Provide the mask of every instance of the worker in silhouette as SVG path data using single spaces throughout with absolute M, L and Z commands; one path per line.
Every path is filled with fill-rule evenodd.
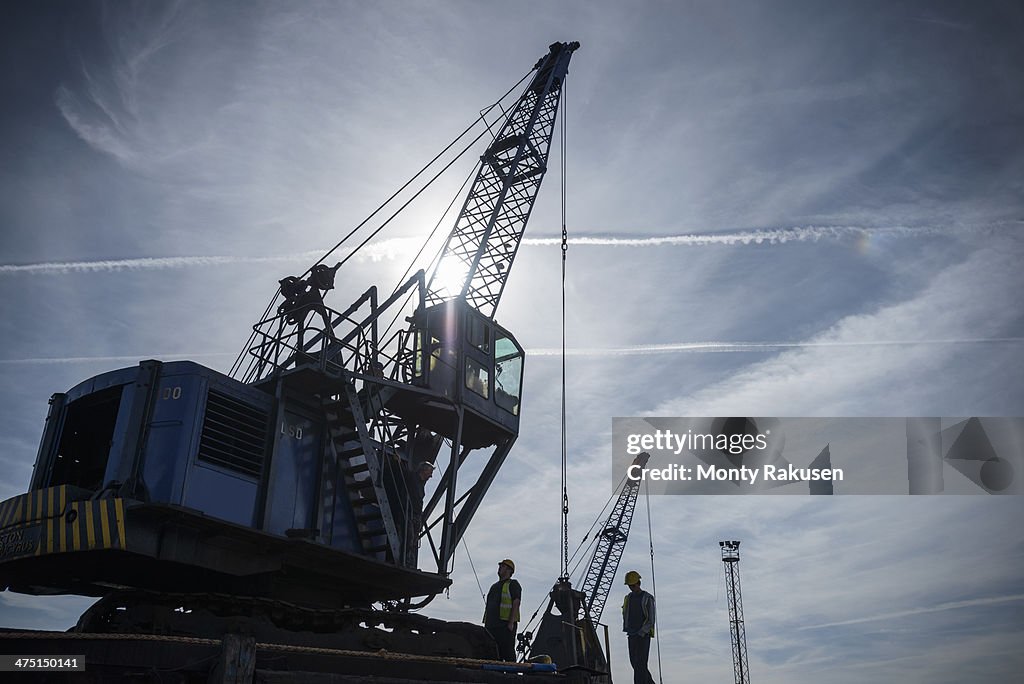
M 418 562 L 419 534 L 423 527 L 423 508 L 426 484 L 432 478 L 435 468 L 434 462 L 424 460 L 415 467 L 405 470 L 406 488 L 409 496 L 408 515 L 405 526 L 405 537 L 406 565 L 410 567 L 416 567 Z
M 433 475 L 435 468 L 434 463 L 429 461 L 420 462 L 407 480 L 409 489 L 410 499 L 412 504 L 411 509 L 415 518 L 419 519 L 422 515 L 426 484 Z
M 504 559 L 498 565 L 498 581 L 491 586 L 487 594 L 484 619 L 485 628 L 491 635 L 497 644 L 500 658 L 505 661 L 515 661 L 515 639 L 520 613 L 522 590 L 518 581 L 511 578 L 515 570 L 515 563 L 510 559 Z
M 651 594 L 641 589 L 641 577 L 637 571 L 628 571 L 625 577 L 625 583 L 629 588 L 622 605 L 623 621 L 623 630 L 627 635 L 629 659 L 634 672 L 634 684 L 653 684 L 653 679 L 648 668 L 649 653 L 655 626 L 655 600 Z
M 382 386 L 372 380 L 364 380 L 362 388 L 357 392 L 357 397 L 364 413 L 369 416 L 377 414 L 382 407 L 380 401 L 374 401 L 380 394 Z M 366 372 L 371 378 L 386 379 L 385 366 L 379 361 L 374 361 L 368 365 Z

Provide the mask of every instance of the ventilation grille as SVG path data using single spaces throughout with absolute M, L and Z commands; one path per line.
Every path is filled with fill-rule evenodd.
M 198 456 L 200 461 L 253 477 L 259 478 L 263 465 L 268 422 L 267 413 L 221 393 L 211 390 L 208 395 L 205 418 L 202 431 Z

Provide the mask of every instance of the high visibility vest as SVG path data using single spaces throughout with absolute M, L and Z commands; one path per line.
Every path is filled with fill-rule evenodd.
M 502 585 L 501 601 L 499 608 L 499 618 L 503 621 L 508 621 L 513 611 L 513 600 L 511 596 L 509 588 L 511 580 L 506 580 Z M 520 620 L 519 610 L 517 608 L 513 619 L 517 622 Z

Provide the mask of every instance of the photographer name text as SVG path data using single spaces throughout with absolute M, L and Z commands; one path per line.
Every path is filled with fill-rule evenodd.
M 763 482 L 771 481 L 777 482 L 814 481 L 828 480 L 841 482 L 844 478 L 843 470 L 839 468 L 800 468 L 790 464 L 786 466 L 765 465 L 755 468 L 744 466 L 732 468 L 725 468 L 712 465 L 703 465 L 687 466 L 674 464 L 661 468 L 647 468 L 634 464 L 627 468 L 627 477 L 633 481 L 729 481 L 756 484 L 759 480 Z

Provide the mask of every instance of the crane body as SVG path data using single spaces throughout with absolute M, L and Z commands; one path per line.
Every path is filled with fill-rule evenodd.
M 480 627 L 431 620 L 408 612 L 449 587 L 453 553 L 518 436 L 525 352 L 512 334 L 493 317 L 544 174 L 563 81 L 577 43 L 555 43 L 535 67 L 531 80 L 481 158 L 479 170 L 432 277 L 420 270 L 385 298 L 373 286 L 340 311 L 324 303 L 337 269 L 317 264 L 306 278 L 280 280 L 283 302 L 255 325 L 246 364 L 232 377 L 190 361 L 142 361 L 138 366 L 102 373 L 52 397 L 28 492 L 0 503 L 0 588 L 28 594 L 73 594 L 104 597 L 79 620 L 78 632 L 155 630 L 207 638 L 240 613 L 259 616 L 263 626 L 251 629 L 269 640 L 306 643 L 296 633 L 310 631 L 343 636 L 351 648 L 391 649 L 411 653 L 494 657 L 494 645 Z M 415 465 L 436 461 L 442 473 L 434 493 L 426 497 Z M 392 333 L 386 322 L 404 313 L 409 326 Z M 471 461 L 473 477 L 458 474 Z M 451 286 L 452 263 L 461 283 Z

